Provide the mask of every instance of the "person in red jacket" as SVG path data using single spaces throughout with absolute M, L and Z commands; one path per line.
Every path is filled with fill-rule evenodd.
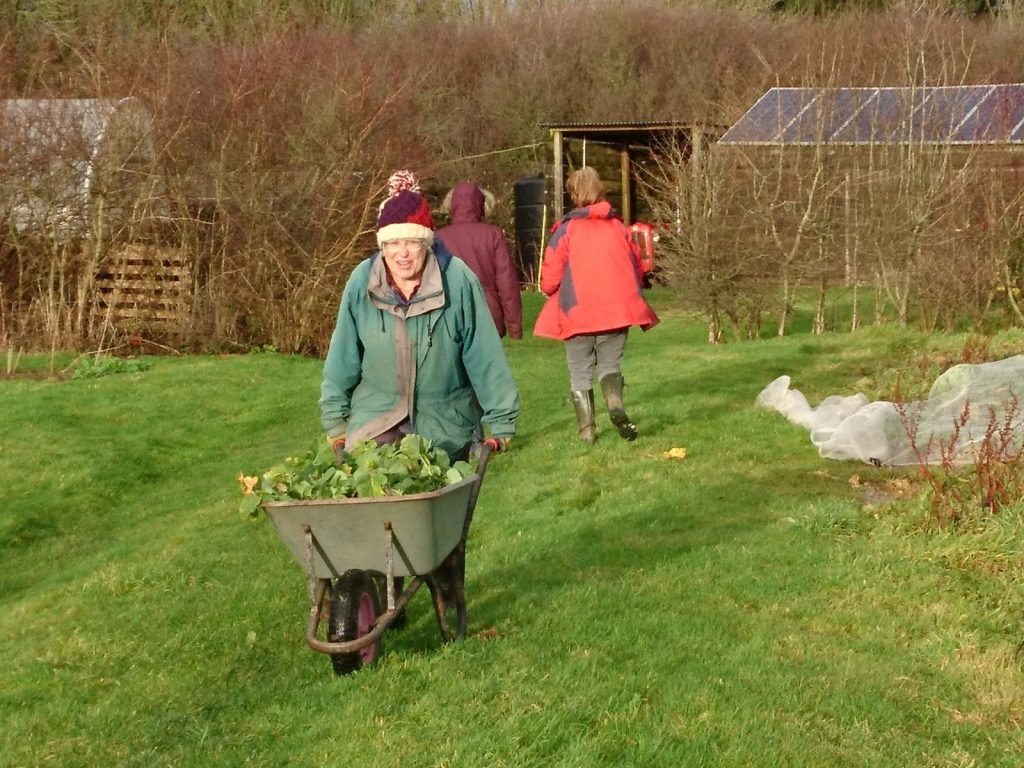
M 484 222 L 485 194 L 474 182 L 462 180 L 454 186 L 446 203 L 450 213 L 450 224 L 437 230 L 435 234 L 453 254 L 465 261 L 477 276 L 483 286 L 488 306 L 500 337 L 507 335 L 512 339 L 522 339 L 522 315 L 520 290 L 516 265 L 510 254 L 505 235 L 499 227 Z
M 596 170 L 585 166 L 568 176 L 567 188 L 575 208 L 554 226 L 545 250 L 541 270 L 541 289 L 548 296 L 534 327 L 534 335 L 565 341 L 572 399 L 578 422 L 580 440 L 592 444 L 596 439 L 593 380 L 596 371 L 610 419 L 623 439 L 634 440 L 639 432 L 624 410 L 621 365 L 629 328 L 635 325 L 646 331 L 658 323 L 658 317 L 642 296 L 643 275 L 637 251 L 624 225 L 604 198 L 604 189 Z

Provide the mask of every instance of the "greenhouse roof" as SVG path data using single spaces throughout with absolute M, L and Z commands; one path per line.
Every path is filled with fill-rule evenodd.
M 878 144 L 1024 144 L 1024 84 L 1001 84 L 997 85 L 871 88 L 771 88 L 718 140 L 720 144 L 753 145 L 811 145 L 819 143 L 845 145 Z
M 117 99 L 22 99 L 0 100 L 0 164 L 5 169 L 0 178 L 0 220 L 10 220 L 17 229 L 68 233 L 85 230 L 100 177 L 113 170 L 132 169 L 151 163 L 154 155 L 152 119 L 145 106 L 135 98 Z

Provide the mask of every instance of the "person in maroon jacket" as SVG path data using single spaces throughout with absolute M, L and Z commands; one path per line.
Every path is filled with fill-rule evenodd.
M 584 166 L 567 177 L 567 188 L 576 207 L 554 226 L 545 250 L 541 270 L 541 288 L 548 298 L 539 315 L 533 331 L 536 336 L 564 340 L 570 377 L 571 397 L 577 416 L 580 440 L 592 444 L 596 439 L 593 380 L 596 371 L 610 419 L 621 437 L 627 440 L 637 439 L 637 428 L 624 410 L 621 365 L 629 328 L 635 325 L 646 331 L 658 323 L 658 317 L 642 296 L 643 274 L 638 253 L 624 225 L 604 198 L 604 189 L 596 170 Z
M 483 287 L 490 312 L 500 337 L 507 335 L 512 339 L 522 339 L 522 319 L 521 298 L 516 265 L 510 254 L 505 235 L 499 227 L 484 222 L 485 198 L 483 191 L 474 183 L 464 180 L 457 183 L 450 193 L 450 224 L 437 230 L 435 234 L 453 254 L 462 259 L 478 277 Z

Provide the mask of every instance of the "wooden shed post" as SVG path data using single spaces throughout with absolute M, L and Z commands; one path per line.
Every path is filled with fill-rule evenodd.
M 711 205 L 708 195 L 704 187 L 705 161 L 705 136 L 700 127 L 693 126 L 686 137 L 689 143 L 688 169 L 686 174 L 681 176 L 680 186 L 688 182 L 694 189 L 688 194 L 689 208 L 688 214 L 693 222 L 704 218 L 698 208 Z M 682 222 L 681 212 L 677 208 L 675 225 L 677 233 L 681 232 Z M 676 193 L 681 197 L 683 193 L 681 187 Z
M 705 147 L 704 144 L 705 139 L 703 132 L 700 128 L 695 126 L 690 131 L 690 145 L 691 149 L 690 162 L 697 176 L 703 174 L 704 154 Z
M 554 164 L 553 175 L 553 217 L 556 221 L 561 219 L 564 213 L 563 206 L 564 191 L 563 188 L 563 141 L 562 132 L 557 129 L 552 129 L 553 145 L 553 160 Z
M 632 195 L 630 167 L 630 157 L 628 147 L 623 147 L 619 152 L 621 184 L 622 206 L 621 214 L 624 222 L 628 227 L 632 222 L 632 212 L 631 199 Z

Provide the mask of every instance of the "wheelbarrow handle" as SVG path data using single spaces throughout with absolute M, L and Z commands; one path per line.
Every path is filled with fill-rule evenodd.
M 468 530 L 472 515 L 475 508 L 486 469 L 492 453 L 497 449 L 493 446 L 497 442 L 495 438 L 488 438 L 483 441 L 474 472 L 477 476 L 476 482 L 468 500 L 468 511 L 463 533 L 464 537 Z
M 490 447 L 495 452 L 502 452 L 510 442 L 510 438 L 500 438 L 492 436 L 487 438 L 483 442 L 483 444 Z

